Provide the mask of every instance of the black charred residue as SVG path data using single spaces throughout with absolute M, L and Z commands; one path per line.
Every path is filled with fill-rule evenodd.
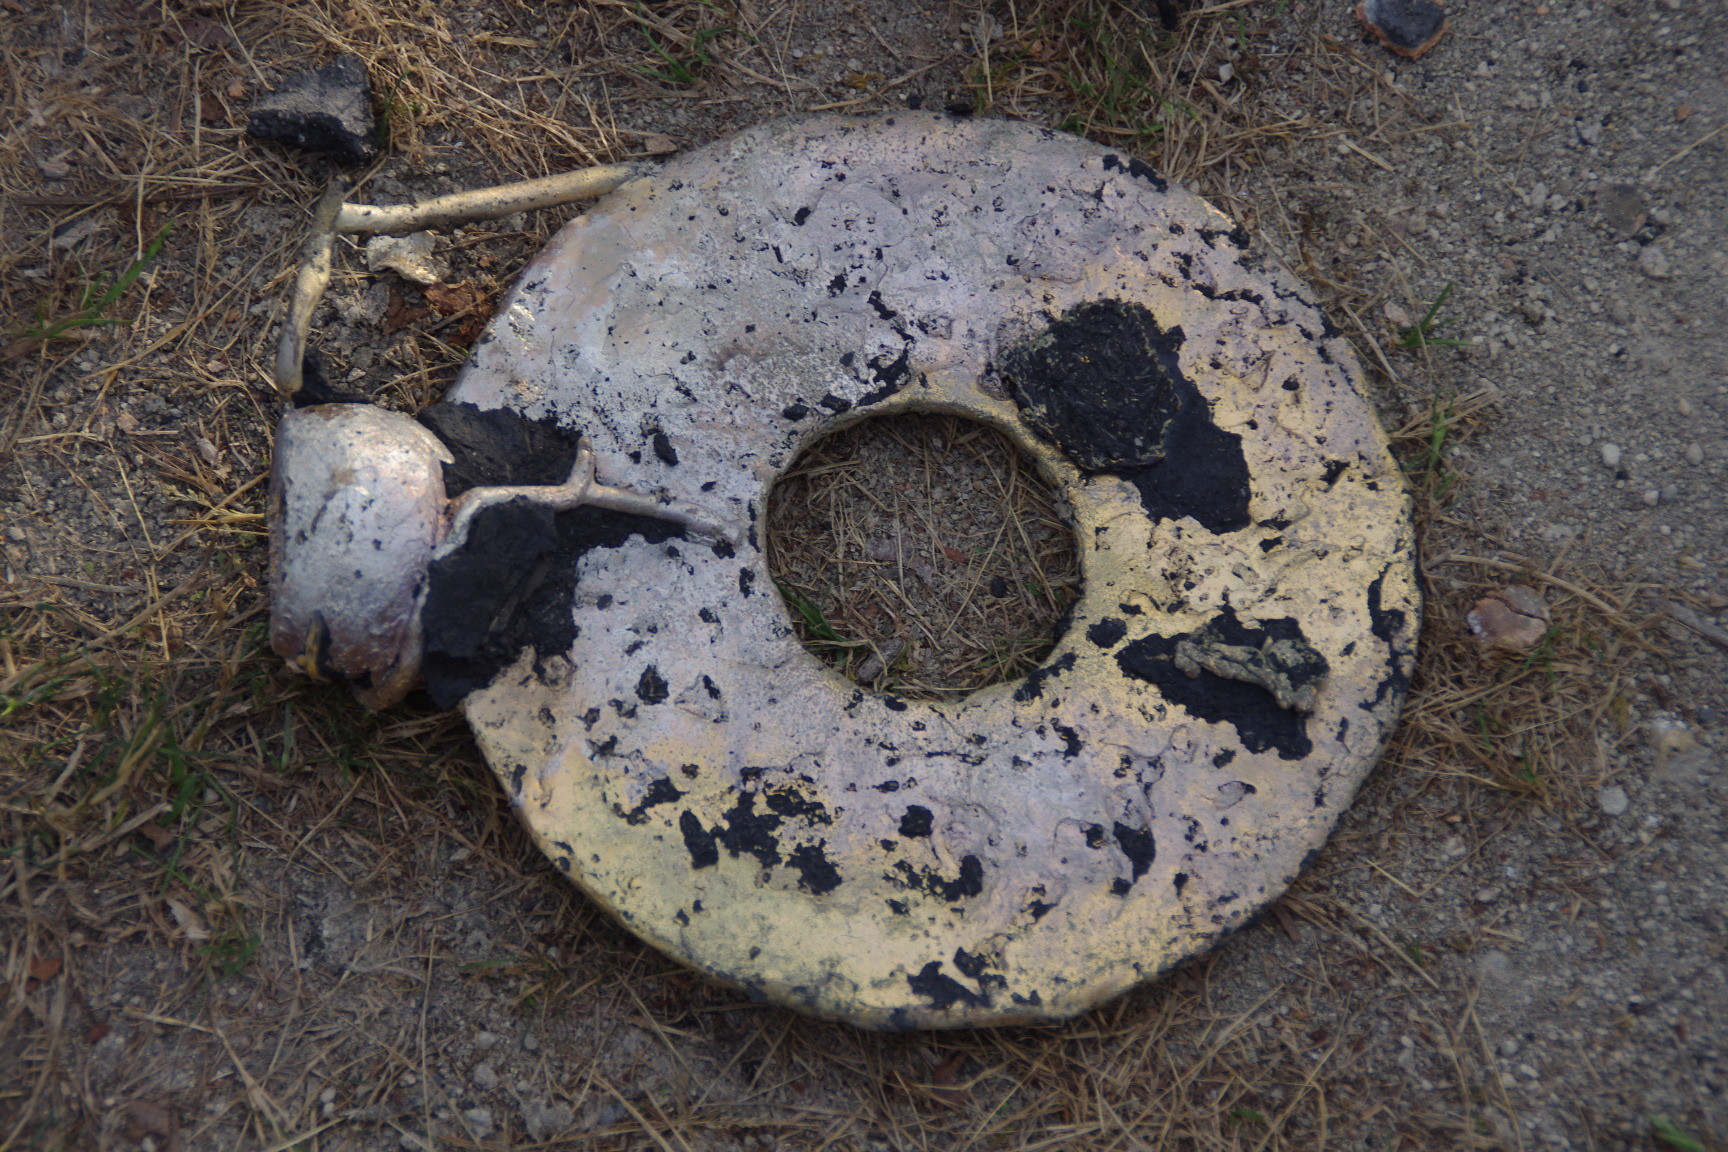
M 881 319 L 891 321 L 898 317 L 899 313 L 887 307 L 883 301 L 880 291 L 872 291 L 868 298 L 868 303 Z
M 537 660 L 569 652 L 577 636 L 571 609 L 578 558 L 595 547 L 618 547 L 636 534 L 655 544 L 682 535 L 682 529 L 668 521 L 588 507 L 557 513 L 519 498 L 481 512 L 472 522 L 466 547 L 430 565 L 422 621 L 424 637 L 423 673 L 426 689 L 438 706 L 447 709 L 469 693 L 487 685 L 501 669 L 515 662 L 524 648 L 533 648 Z
M 793 223 L 797 226 L 803 226 L 811 214 L 812 209 L 807 206 L 798 209 L 795 213 L 793 219 Z
M 844 413 L 852 407 L 852 402 L 828 392 L 817 402 L 823 407 L 828 409 L 836 414 Z
M 795 421 L 804 419 L 810 415 L 812 410 L 806 405 L 801 402 L 796 402 L 782 410 L 782 416 L 787 419 Z
M 655 455 L 663 463 L 669 466 L 676 466 L 679 462 L 679 457 L 670 440 L 663 431 L 656 429 L 652 435 L 652 444 Z
M 745 791 L 723 816 L 724 828 L 715 830 L 715 838 L 734 858 L 749 854 L 766 868 L 781 864 L 782 858 L 776 832 L 783 822 L 782 818 L 773 812 L 756 812 L 757 795 Z
M 842 885 L 842 877 L 838 870 L 825 854 L 825 840 L 813 845 L 809 844 L 800 845 L 789 854 L 787 864 L 799 873 L 799 887 L 815 895 L 823 895 Z
M 909 805 L 899 821 L 899 835 L 908 838 L 923 838 L 931 835 L 933 828 L 933 814 L 929 808 L 918 805 Z
M 1306 731 L 1306 715 L 1280 706 L 1270 691 L 1260 685 L 1224 678 L 1204 669 L 1192 678 L 1174 665 L 1175 646 L 1183 639 L 1200 642 L 1214 638 L 1226 644 L 1259 648 L 1268 640 L 1305 640 L 1294 618 L 1269 619 L 1252 628 L 1241 623 L 1228 608 L 1199 632 L 1171 637 L 1149 636 L 1131 643 L 1117 653 L 1117 662 L 1125 674 L 1157 686 L 1167 700 L 1208 722 L 1232 724 L 1242 744 L 1256 754 L 1274 747 L 1281 759 L 1294 760 L 1307 756 L 1314 746 Z M 1325 674 L 1324 666 L 1312 670 L 1316 678 Z
M 868 363 L 878 387 L 860 397 L 859 404 L 866 406 L 880 402 L 895 394 L 905 385 L 910 375 L 909 359 L 910 349 L 909 343 L 895 356 L 891 358 L 885 354 L 871 359 Z
M 800 873 L 800 886 L 819 895 L 840 884 L 841 876 L 824 854 L 824 843 L 798 845 L 783 855 L 780 840 L 781 829 L 790 821 L 808 827 L 831 825 L 834 820 L 823 804 L 804 794 L 797 782 L 766 784 L 764 769 L 744 769 L 734 805 L 721 816 L 722 826 L 710 829 L 688 811 L 680 816 L 680 829 L 695 868 L 718 862 L 718 849 L 723 847 L 733 858 L 748 855 L 766 868 L 786 863 Z
M 614 813 L 625 819 L 628 824 L 638 826 L 647 822 L 649 809 L 664 804 L 673 803 L 685 795 L 675 787 L 669 778 L 660 778 L 651 782 L 642 799 L 634 808 L 626 811 L 619 805 L 613 804 Z
M 1168 191 L 1167 181 L 1148 165 L 1137 158 L 1129 157 L 1125 162 L 1114 153 L 1104 156 L 1102 164 L 1105 171 L 1123 171 L 1135 178 L 1144 180 L 1160 193 Z
M 1369 585 L 1367 601 L 1371 633 L 1388 646 L 1390 669 L 1377 687 L 1373 701 L 1363 705 L 1364 710 L 1376 707 L 1390 694 L 1396 699 L 1403 695 L 1410 681 L 1410 652 L 1401 646 L 1400 642 L 1407 625 L 1407 614 L 1401 608 L 1386 608 L 1383 603 L 1385 579 L 1389 570 L 1390 565 Z
M 1076 661 L 1075 653 L 1070 652 L 1055 661 L 1036 669 L 1027 675 L 1014 694 L 1014 701 L 1021 703 L 1028 702 L 1042 695 L 1046 681 L 1073 668 Z
M 549 419 L 536 421 L 510 409 L 483 410 L 472 404 L 440 402 L 422 411 L 416 419 L 448 447 L 455 461 L 442 467 L 447 495 L 453 498 L 475 486 L 545 486 L 562 484 L 568 480 L 580 433 Z
M 948 1010 L 958 1003 L 970 1008 L 989 1007 L 988 995 L 974 992 L 952 977 L 942 973 L 943 961 L 930 961 L 916 974 L 908 975 L 907 982 L 913 993 L 925 999 L 930 1007 L 938 1012 Z
M 529 647 L 539 659 L 568 652 L 577 634 L 571 611 L 577 558 L 595 547 L 617 547 L 636 534 L 655 544 L 683 535 L 670 521 L 587 507 L 558 514 L 518 499 L 482 512 L 473 522 L 466 547 L 430 566 L 423 614 L 425 686 L 435 702 L 445 709 L 488 682 Z M 482 410 L 471 404 L 438 403 L 423 411 L 418 420 L 448 446 L 455 461 L 444 466 L 445 491 L 453 497 L 475 486 L 563 484 L 568 478 L 580 433 L 549 420 L 536 421 L 511 410 Z
M 1336 460 L 1328 460 L 1325 465 L 1323 475 L 1323 482 L 1328 489 L 1332 488 L 1348 467 L 1348 462 Z
M 1184 337 L 1180 327 L 1162 330 L 1149 310 L 1137 303 L 1105 300 L 1083 303 L 1051 321 L 1046 330 L 1005 350 L 996 366 L 1030 425 L 1087 472 L 1116 472 L 1135 485 L 1149 514 L 1163 518 L 1192 517 L 1215 533 L 1247 526 L 1250 482 L 1239 435 L 1216 428 L 1205 399 L 1180 370 L 1179 353 Z
M 1224 749 L 1214 756 L 1212 761 L 1215 767 L 1221 768 L 1226 766 L 1234 760 L 1237 754 L 1236 749 Z
M 1133 828 L 1116 821 L 1113 826 L 1113 835 L 1120 850 L 1129 861 L 1131 870 L 1130 885 L 1146 873 L 1155 858 L 1155 842 L 1151 830 Z
M 1123 639 L 1127 631 L 1125 622 L 1115 618 L 1105 618 L 1093 624 L 1087 631 L 1088 639 L 1102 649 L 1112 648 Z
M 679 825 L 685 845 L 691 857 L 693 869 L 699 869 L 717 864 L 719 857 L 715 834 L 704 827 L 698 817 L 687 810 L 680 814 Z
M 1083 743 L 1074 728 L 1055 722 L 1051 722 L 1051 727 L 1064 741 L 1063 753 L 1065 758 L 1072 758 L 1078 755 L 1083 747 Z
M 951 879 L 930 868 L 919 869 L 904 861 L 897 861 L 893 870 L 883 878 L 902 889 L 923 891 L 945 902 L 950 903 L 979 896 L 983 890 L 983 867 L 977 856 L 969 854 L 961 858 L 958 875 Z
M 752 594 L 755 577 L 755 572 L 749 568 L 741 568 L 739 574 L 738 582 L 741 595 L 748 597 Z
M 636 696 L 644 703 L 652 705 L 664 702 L 669 697 L 669 685 L 655 665 L 648 665 L 642 672 L 635 689 Z

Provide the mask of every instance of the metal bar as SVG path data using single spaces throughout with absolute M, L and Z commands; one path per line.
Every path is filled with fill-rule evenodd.
M 338 233 L 361 232 L 395 234 L 452 227 L 459 224 L 499 218 L 518 212 L 544 208 L 605 194 L 649 170 L 642 164 L 615 164 L 562 173 L 501 186 L 457 192 L 406 205 L 384 206 L 343 204 L 334 224 Z

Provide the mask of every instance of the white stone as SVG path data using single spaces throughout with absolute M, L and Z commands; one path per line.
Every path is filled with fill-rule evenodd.
M 1637 260 L 1637 266 L 1640 272 L 1653 279 L 1671 279 L 1672 273 L 1668 259 L 1662 248 L 1654 244 L 1647 246 L 1641 251 Z
M 1617 444 L 1610 442 L 1605 442 L 1599 446 L 1600 457 L 1604 466 L 1612 470 L 1618 468 L 1621 460 L 1622 452 Z
M 448 266 L 434 256 L 436 239 L 432 232 L 424 231 L 401 237 L 387 236 L 375 236 L 366 245 L 367 266 L 372 271 L 395 271 L 406 279 L 422 285 L 431 285 L 442 281 L 449 275 Z
M 1609 816 L 1614 817 L 1624 814 L 1629 808 L 1629 799 L 1624 789 L 1617 785 L 1611 785 L 1600 790 L 1597 797 L 1599 805 L 1603 812 Z

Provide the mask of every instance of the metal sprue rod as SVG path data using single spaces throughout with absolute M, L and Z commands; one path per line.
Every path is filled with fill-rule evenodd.
M 411 204 L 391 206 L 357 205 L 344 202 L 347 184 L 334 180 L 317 206 L 290 301 L 278 347 L 274 373 L 276 388 L 286 398 L 299 391 L 303 382 L 303 365 L 313 311 L 330 281 L 333 248 L 336 235 L 356 233 L 398 234 L 499 218 L 519 212 L 550 207 L 607 193 L 646 171 L 646 167 L 635 163 L 600 166 L 499 186 L 448 194 Z

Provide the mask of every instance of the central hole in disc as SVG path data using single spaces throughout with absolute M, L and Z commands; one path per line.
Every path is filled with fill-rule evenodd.
M 802 453 L 769 493 L 768 564 L 806 648 L 863 685 L 913 699 L 952 700 L 994 683 L 1024 676 L 1048 654 L 1057 639 L 1058 623 L 1079 592 L 1080 578 L 1074 535 L 1034 462 L 1001 433 L 975 421 L 948 415 L 905 415 L 867 419 L 818 440 Z

